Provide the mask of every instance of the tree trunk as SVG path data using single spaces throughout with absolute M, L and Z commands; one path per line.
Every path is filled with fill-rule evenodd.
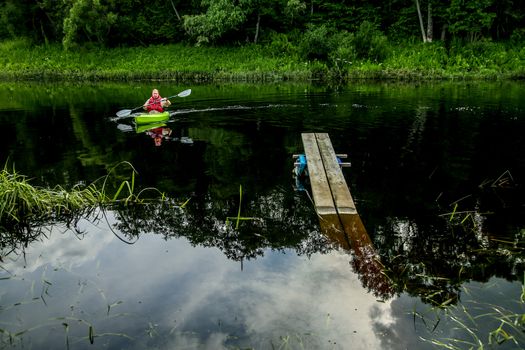
M 446 33 L 448 25 L 446 24 L 445 23 L 442 27 L 441 36 L 441 41 L 444 41 L 446 37 Z
M 418 16 L 420 24 L 421 33 L 422 33 L 423 42 L 427 42 L 427 40 L 424 27 L 423 20 L 420 8 L 419 1 L 420 0 L 415 0 Z
M 44 29 L 43 23 L 41 20 L 40 24 L 42 36 L 43 36 L 46 47 L 48 46 L 49 42 Z
M 170 0 L 171 4 L 176 15 L 179 21 L 181 21 L 181 18 L 172 0 Z
M 430 1 L 428 3 L 428 9 L 427 28 L 427 33 L 426 38 L 427 36 L 427 42 L 432 42 L 433 38 L 433 24 L 432 13 L 432 9 Z
M 257 43 L 259 34 L 260 22 L 260 17 L 261 19 L 260 13 L 258 13 L 257 18 L 256 30 L 254 38 L 254 43 Z

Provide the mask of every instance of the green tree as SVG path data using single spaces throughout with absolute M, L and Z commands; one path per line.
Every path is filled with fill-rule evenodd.
M 516 29 L 520 29 L 524 28 L 523 26 L 525 14 L 525 2 L 521 0 L 500 0 L 494 2 L 491 10 L 495 15 L 492 25 L 491 31 L 494 38 L 499 39 L 508 39 Z
M 21 2 L 17 0 L 4 0 L 0 6 L 0 38 L 15 38 L 28 35 L 26 14 L 30 11 L 30 5 L 25 2 Z
M 198 44 L 207 43 L 218 43 L 222 40 L 237 38 L 243 38 L 249 42 L 258 42 L 263 22 L 268 22 L 268 29 L 278 30 L 291 24 L 305 11 L 306 7 L 305 3 L 300 0 L 242 0 L 238 1 L 230 0 L 202 0 L 201 4 L 204 11 L 198 14 L 183 16 L 185 30 Z
M 182 17 L 186 14 L 190 14 L 195 12 L 197 7 L 192 3 L 196 1 L 170 0 L 111 0 L 111 11 L 117 14 L 116 20 L 112 27 L 108 37 L 110 41 L 107 45 L 146 45 L 179 42 L 186 39 L 185 33 L 183 27 L 183 21 Z
M 246 31 L 249 38 L 253 38 L 253 42 L 257 44 L 260 32 L 276 32 L 283 33 L 293 31 L 297 26 L 302 29 L 302 16 L 305 12 L 306 8 L 305 2 L 301 0 L 251 0 L 248 20 L 246 24 Z
M 41 0 L 37 2 L 38 6 L 37 11 L 33 20 L 34 25 L 39 26 L 42 39 L 47 43 L 49 41 L 61 41 L 63 37 L 63 31 L 64 17 L 66 16 L 69 6 L 67 2 L 63 0 L 59 1 L 53 0 Z
M 494 0 L 451 0 L 451 1 L 448 11 L 449 30 L 453 35 L 463 37 L 470 41 L 474 41 L 480 39 L 485 33 L 485 35 L 489 34 L 488 30 L 490 29 L 495 18 L 496 14 L 490 11 L 490 7 L 494 4 Z
M 333 36 L 333 32 L 326 25 L 316 26 L 311 25 L 305 33 L 300 44 L 299 50 L 300 54 L 304 59 L 311 60 L 316 60 L 327 61 L 330 53 L 334 48 L 333 41 L 329 39 Z
M 355 34 L 354 43 L 356 53 L 358 58 L 367 59 L 378 62 L 381 61 L 387 57 L 389 49 L 387 43 L 387 39 L 383 33 L 374 24 L 364 20 Z
M 344 30 L 351 32 L 356 31 L 364 20 L 377 25 L 382 24 L 381 10 L 385 3 L 384 1 L 348 0 L 339 1 L 315 0 L 311 0 L 310 15 L 311 23 L 315 25 L 326 25 L 334 28 L 338 30 Z
M 244 2 L 236 2 L 229 0 L 203 0 L 202 5 L 206 8 L 206 12 L 202 14 L 192 15 L 187 15 L 183 16 L 184 26 L 185 30 L 192 38 L 196 40 L 198 44 L 205 43 L 215 42 L 225 34 L 239 27 L 246 19 L 246 11 L 241 4 Z
M 100 0 L 65 0 L 70 2 L 70 7 L 67 15 L 64 20 L 63 26 L 64 34 L 62 41 L 65 49 L 70 49 L 82 42 L 96 42 L 102 44 L 104 43 L 112 24 L 115 23 L 117 15 L 109 10 L 107 6 L 102 4 Z
M 283 34 L 296 41 L 300 33 L 323 27 L 342 33 L 356 33 L 364 21 L 370 23 L 387 35 L 391 41 L 419 37 L 426 41 L 445 39 L 445 32 L 457 38 L 463 38 L 473 41 L 483 37 L 491 37 L 498 40 L 524 37 L 525 2 L 521 0 L 348 0 L 107 0 L 0 0 L 0 39 L 27 37 L 36 42 L 62 42 L 67 49 L 79 44 L 93 43 L 111 46 L 132 45 L 144 45 L 179 42 L 188 39 L 194 42 L 219 44 L 251 42 L 258 43 Z

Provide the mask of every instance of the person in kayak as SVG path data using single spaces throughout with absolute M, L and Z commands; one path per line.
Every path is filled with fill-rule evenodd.
M 154 89 L 153 88 L 151 97 L 144 103 L 144 109 L 149 113 L 160 113 L 164 111 L 163 107 L 167 107 L 171 105 L 170 101 L 162 98 L 159 93 L 158 89 Z

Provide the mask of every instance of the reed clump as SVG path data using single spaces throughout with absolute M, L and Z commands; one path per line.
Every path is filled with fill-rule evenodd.
M 103 195 L 93 184 L 86 187 L 77 185 L 68 191 L 60 186 L 50 189 L 37 187 L 30 184 L 26 176 L 18 174 L 16 171 L 10 171 L 4 167 L 0 172 L 0 224 L 3 228 L 31 221 L 53 221 L 61 217 L 65 217 L 84 210 L 89 207 L 95 206 L 103 200 Z
M 145 192 L 154 192 L 164 200 L 164 194 L 154 188 L 146 188 L 135 193 L 135 179 L 136 171 L 127 161 L 118 164 L 104 177 L 88 185 L 77 184 L 68 190 L 59 185 L 52 188 L 46 188 L 32 185 L 27 177 L 18 173 L 14 170 L 9 170 L 6 165 L 0 172 L 0 234 L 18 232 L 29 232 L 32 227 L 61 222 L 68 224 L 75 223 L 82 217 L 86 217 L 98 208 L 104 208 L 117 203 L 142 203 Z M 116 173 L 116 167 L 127 166 L 131 168 L 131 174 L 128 179 L 120 180 L 116 183 L 111 176 L 120 177 Z

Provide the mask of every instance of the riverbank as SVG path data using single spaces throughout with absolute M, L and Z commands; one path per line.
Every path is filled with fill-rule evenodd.
M 137 48 L 81 48 L 75 51 L 66 51 L 58 44 L 34 46 L 26 40 L 0 42 L 0 80 L 8 81 L 29 80 L 72 81 L 85 80 L 89 81 L 106 80 L 124 81 L 141 80 L 164 80 L 210 82 L 217 81 L 244 81 L 255 82 L 319 80 L 345 82 L 355 79 L 407 80 L 512 80 L 525 79 L 525 48 L 515 45 L 487 42 L 469 44 L 459 48 L 445 48 L 442 43 L 390 45 L 385 59 L 380 62 L 365 60 L 355 60 L 351 61 L 333 56 L 325 61 L 301 59 L 299 55 L 258 45 L 251 45 L 240 47 L 195 47 L 178 44 Z

